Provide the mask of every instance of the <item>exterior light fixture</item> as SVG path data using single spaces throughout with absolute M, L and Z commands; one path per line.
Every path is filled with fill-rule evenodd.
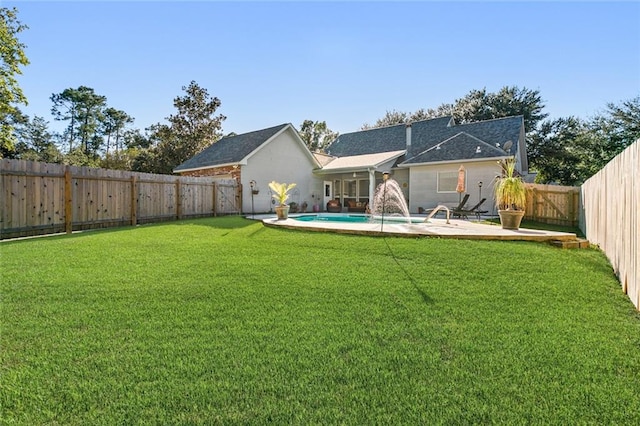
M 481 153 L 481 149 L 480 146 L 477 146 L 476 151 L 475 150 L 476 154 L 477 154 Z
M 258 193 L 258 189 L 256 187 L 256 182 L 255 180 L 251 180 L 249 184 L 250 184 L 251 190 L 251 195 L 252 215 L 252 219 L 256 218 L 255 217 L 254 208 L 254 195 Z

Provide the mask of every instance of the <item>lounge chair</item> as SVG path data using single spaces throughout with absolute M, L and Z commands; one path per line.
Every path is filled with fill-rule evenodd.
M 463 210 L 470 196 L 471 195 L 467 193 L 463 197 L 457 207 L 449 208 L 450 212 L 454 213 L 452 212 L 459 210 Z M 430 209 L 423 212 L 427 214 L 428 216 L 435 209 Z M 441 211 L 445 212 L 443 211 L 445 210 L 440 210 L 434 214 L 434 217 L 438 217 L 437 216 Z
M 450 211 L 454 217 L 460 217 L 464 219 L 468 219 L 468 214 L 474 214 L 480 221 L 480 214 L 488 212 L 484 210 L 479 210 L 482 205 L 486 200 L 486 198 L 482 198 L 476 205 L 469 209 L 454 209 Z
M 342 210 L 342 206 L 340 202 L 336 199 L 335 199 L 327 201 L 326 210 L 327 212 L 336 213 L 340 213 Z

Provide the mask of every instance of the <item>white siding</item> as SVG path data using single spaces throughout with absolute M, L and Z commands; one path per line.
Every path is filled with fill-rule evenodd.
M 434 165 L 416 166 L 410 168 L 409 191 L 409 208 L 411 213 L 417 213 L 419 208 L 429 209 L 441 204 L 449 206 L 454 206 L 458 204 L 460 197 L 459 193 L 438 193 L 437 188 L 438 172 L 457 172 L 461 164 L 466 168 L 466 193 L 471 194 L 467 205 L 471 207 L 479 201 L 479 189 L 478 182 L 483 182 L 481 193 L 482 198 L 488 198 L 481 208 L 495 214 L 493 191 L 493 186 L 496 176 L 500 174 L 500 168 L 497 162 L 493 161 L 456 163 L 451 163 Z
M 251 192 L 249 182 L 255 179 L 259 194 L 253 196 L 254 208 L 255 213 L 274 211 L 274 206 L 268 184 L 271 181 L 290 183 L 298 184 L 292 191 L 288 202 L 296 202 L 300 204 L 306 200 L 309 212 L 313 203 L 312 193 L 316 197 L 321 196 L 322 186 L 322 180 L 315 177 L 312 172 L 316 165 L 305 150 L 306 150 L 293 135 L 291 129 L 287 129 L 266 145 L 259 149 L 249 159 L 246 166 L 242 166 L 243 202 L 243 213 L 251 213 Z

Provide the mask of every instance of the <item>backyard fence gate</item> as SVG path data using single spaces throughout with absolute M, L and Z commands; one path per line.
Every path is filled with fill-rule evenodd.
M 578 227 L 579 223 L 580 195 L 580 187 L 552 185 L 526 184 L 527 194 L 525 218 L 534 221 L 545 223 L 574 227 Z

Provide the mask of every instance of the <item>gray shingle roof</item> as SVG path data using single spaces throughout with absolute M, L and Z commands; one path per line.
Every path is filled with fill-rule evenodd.
M 225 137 L 210 146 L 175 168 L 173 172 L 211 167 L 219 165 L 231 164 L 239 162 L 265 142 L 284 128 L 290 124 L 280 124 L 282 125 L 238 135 Z
M 482 154 L 488 157 L 495 157 L 498 151 L 504 156 L 504 151 L 494 149 L 497 144 L 503 145 L 510 140 L 517 145 L 524 122 L 522 116 L 515 116 L 465 124 L 455 124 L 450 116 L 431 119 L 411 123 L 411 145 L 406 157 L 405 164 L 433 161 L 442 161 L 446 158 L 452 161 L 458 160 L 479 158 L 475 152 L 480 141 L 485 145 L 481 150 Z M 406 142 L 406 128 L 404 124 L 344 134 L 340 135 L 327 149 L 328 153 L 334 156 L 346 156 L 359 155 L 407 149 Z M 449 141 L 441 146 L 440 152 L 425 154 L 428 150 L 445 141 Z
M 495 146 L 497 142 L 502 146 L 506 141 L 511 140 L 515 145 L 519 139 L 521 126 L 523 126 L 523 120 L 522 116 L 509 117 L 464 124 L 457 124 L 450 126 L 444 124 L 444 120 L 435 122 L 440 119 L 416 122 L 412 124 L 412 144 L 411 153 L 407 156 L 416 155 L 456 135 L 461 132 L 474 136 L 490 145 Z
M 388 152 L 402 150 L 406 149 L 406 126 L 403 124 L 372 129 L 349 133 L 341 134 L 326 150 L 328 154 L 339 157 L 371 154 L 383 152 Z
M 504 151 L 481 140 L 465 132 L 461 132 L 448 139 L 403 162 L 403 164 L 416 164 L 432 162 L 464 160 L 482 159 L 500 157 L 505 155 Z

